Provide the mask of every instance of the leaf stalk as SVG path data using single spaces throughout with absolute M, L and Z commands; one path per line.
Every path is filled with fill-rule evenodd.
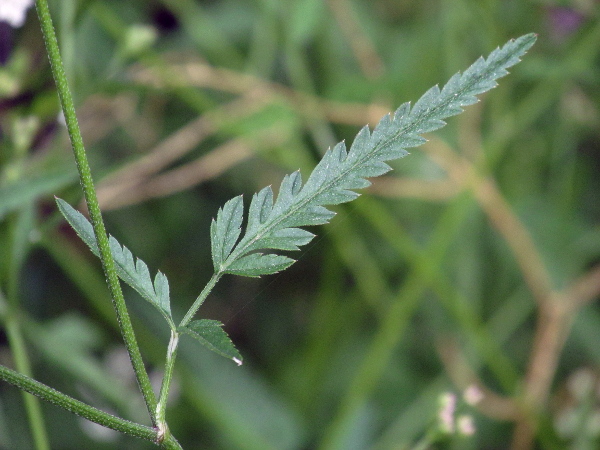
M 224 274 L 220 271 L 213 273 L 213 275 L 194 302 L 180 323 L 179 327 L 183 327 L 187 326 L 210 293 L 222 276 Z

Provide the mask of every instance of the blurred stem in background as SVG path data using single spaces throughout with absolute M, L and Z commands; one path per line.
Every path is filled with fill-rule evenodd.
M 25 316 L 22 304 L 20 287 L 23 281 L 22 274 L 25 261 L 31 247 L 31 240 L 35 225 L 35 209 L 33 201 L 28 201 L 19 204 L 18 208 L 8 217 L 5 224 L 6 236 L 4 241 L 6 246 L 4 264 L 0 265 L 3 270 L 0 274 L 0 320 L 2 321 L 16 370 L 32 378 L 33 372 L 28 349 L 23 328 Z M 39 127 L 39 122 L 33 117 L 19 118 L 13 122 L 10 131 L 12 145 L 9 152 L 11 157 L 9 169 L 6 174 L 10 181 L 17 181 L 23 176 L 27 159 L 27 153 L 31 146 Z M 36 397 L 26 392 L 22 393 L 33 443 L 37 450 L 50 449 L 50 444 L 40 403 Z

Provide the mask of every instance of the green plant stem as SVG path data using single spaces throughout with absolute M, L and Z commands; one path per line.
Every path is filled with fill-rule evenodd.
M 10 369 L 4 366 L 0 365 L 0 379 L 1 379 L 37 397 L 103 426 L 135 437 L 157 443 L 157 434 L 155 428 L 142 425 L 114 416 L 84 403 L 60 392 L 31 378 Z M 171 435 L 169 438 L 162 442 L 161 447 L 168 450 L 183 450 L 178 443 Z
M 169 342 L 165 365 L 165 369 L 162 381 L 158 404 L 156 408 L 156 424 L 158 431 L 158 438 L 159 442 L 164 438 L 169 436 L 169 433 L 165 418 L 166 408 L 166 404 L 176 358 L 180 334 L 171 329 L 171 337 Z M 219 280 L 222 276 L 222 272 L 216 272 L 211 278 L 194 302 L 180 323 L 179 327 L 185 327 L 191 320 Z
M 11 246 L 7 274 L 6 300 L 0 291 L 0 303 L 2 307 L 0 318 L 4 323 L 10 349 L 16 369 L 25 375 L 31 377 L 33 372 L 31 366 L 23 333 L 20 311 L 19 284 L 21 270 L 29 245 L 28 237 L 33 221 L 33 209 L 32 204 L 28 203 L 22 206 L 19 211 L 15 213 L 9 222 Z M 34 446 L 38 450 L 49 450 L 50 446 L 43 415 L 39 399 L 23 391 L 23 398 Z
M 213 274 L 211 278 L 188 311 L 180 323 L 179 327 L 185 327 L 192 319 L 198 310 L 212 290 L 217 283 L 219 281 L 223 274 L 222 272 L 218 272 Z
M 159 442 L 164 438 L 169 436 L 169 433 L 165 418 L 166 408 L 166 404 L 176 358 L 180 334 L 171 329 L 171 337 L 169 342 L 165 365 L 165 369 L 162 382 L 159 397 L 159 401 L 156 410 L 156 424 L 158 431 L 158 436 Z M 180 323 L 179 327 L 185 327 L 192 319 L 209 294 L 222 276 L 222 272 L 216 272 L 210 279 L 192 305 Z
M 158 441 L 161 442 L 164 438 L 169 436 L 169 433 L 165 418 L 166 410 L 166 405 L 168 398 L 168 394 L 174 368 L 179 340 L 179 333 L 171 329 L 171 337 L 169 343 L 166 357 L 165 368 L 156 413 L 158 432 Z
M 0 365 L 0 378 L 24 391 L 31 393 L 37 397 L 56 405 L 87 419 L 94 422 L 117 431 L 125 433 L 136 437 L 155 442 L 156 436 L 156 432 L 154 428 L 134 423 L 114 416 L 66 395 L 52 388 L 22 374 Z
M 142 359 L 118 279 L 107 236 L 92 179 L 91 172 L 85 151 L 75 112 L 73 101 L 70 93 L 48 7 L 47 0 L 36 0 L 36 6 L 47 50 L 72 146 L 79 174 L 82 187 L 98 245 L 104 272 L 106 277 L 122 335 L 127 349 L 152 422 L 156 426 L 155 414 L 157 401 Z
M 15 313 L 15 308 L 7 303 L 0 290 L 0 319 L 4 323 L 4 327 L 14 361 L 15 366 L 21 373 L 30 375 L 32 372 L 20 324 L 19 319 Z M 49 450 L 50 446 L 39 401 L 30 394 L 23 392 L 23 399 L 29 422 L 34 445 L 37 450 Z
M 21 372 L 25 374 L 31 374 L 32 372 L 20 324 L 16 318 L 10 313 L 5 324 L 5 330 L 14 360 L 15 367 Z M 39 450 L 49 450 L 50 446 L 39 401 L 35 397 L 23 392 L 23 399 L 28 419 L 30 426 L 35 448 Z

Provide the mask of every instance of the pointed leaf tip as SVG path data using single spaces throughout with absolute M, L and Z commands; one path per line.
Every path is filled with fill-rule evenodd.
M 239 195 L 226 202 L 224 206 L 220 208 L 217 214 L 217 219 L 211 222 L 211 252 L 215 269 L 218 270 L 221 264 L 226 260 L 237 241 L 241 232 L 241 226 L 243 218 L 243 197 Z
M 303 185 L 298 171 L 284 177 L 277 197 L 274 201 L 271 189 L 261 191 L 252 198 L 246 231 L 228 255 L 221 254 L 222 261 L 214 267 L 218 273 L 231 273 L 248 276 L 257 276 L 278 272 L 291 264 L 293 260 L 282 256 L 254 253 L 260 250 L 296 250 L 299 246 L 309 242 L 312 237 L 285 231 L 305 226 L 325 224 L 335 215 L 325 207 L 350 201 L 359 196 L 353 191 L 370 185 L 368 178 L 381 175 L 391 169 L 385 162 L 407 156 L 406 148 L 415 147 L 425 142 L 421 134 L 443 127 L 446 119 L 462 112 L 462 108 L 478 101 L 476 96 L 496 87 L 496 80 L 506 75 L 507 69 L 519 62 L 521 56 L 533 45 L 537 37 L 532 33 L 510 41 L 491 52 L 487 58 L 481 57 L 462 73 L 455 74 L 442 89 L 437 85 L 428 90 L 412 107 L 410 102 L 403 103 L 393 114 L 384 115 L 371 133 L 366 126 L 360 130 L 348 152 L 343 141 L 328 150 Z M 219 234 L 220 226 L 211 226 L 213 238 Z
M 234 361 L 238 366 L 242 364 L 242 356 L 236 348 L 227 334 L 222 328 L 224 324 L 216 320 L 208 319 L 202 319 L 193 321 L 184 327 L 180 327 L 179 331 L 195 338 L 203 345 L 212 351 L 218 354 Z

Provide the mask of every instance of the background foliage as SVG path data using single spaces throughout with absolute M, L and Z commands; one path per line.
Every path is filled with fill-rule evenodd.
M 221 320 L 245 358 L 242 368 L 191 343 L 182 343 L 168 417 L 171 428 L 185 448 L 306 449 L 399 449 L 421 437 L 436 419 L 438 395 L 447 390 L 459 392 L 476 382 L 487 395 L 474 411 L 478 431 L 472 439 L 449 438 L 447 448 L 529 448 L 532 422 L 538 425 L 536 440 L 542 448 L 595 448 L 600 434 L 598 393 L 600 312 L 595 301 L 600 291 L 599 167 L 600 147 L 600 25 L 597 1 L 490 1 L 234 0 L 93 1 L 55 0 L 51 6 L 108 230 L 138 256 L 170 278 L 173 314 L 179 318 L 211 276 L 209 222 L 226 200 L 243 192 L 246 197 L 299 168 L 307 175 L 327 148 L 420 94 L 512 37 L 535 31 L 539 41 L 521 64 L 479 103 L 431 137 L 429 143 L 393 165 L 395 169 L 352 204 L 335 208 L 338 215 L 329 226 L 310 229 L 319 235 L 291 268 L 281 274 L 255 279 L 226 276 L 202 308 L 202 317 Z M 52 194 L 77 204 L 81 197 L 37 20 L 31 10 L 24 28 L 14 30 L 2 24 L 0 82 L 0 268 L 1 364 L 14 365 L 7 339 L 16 320 L 22 327 L 35 378 L 131 420 L 147 421 L 122 345 L 98 263 L 58 216 Z M 148 444 L 103 431 L 51 406 L 42 405 L 53 448 L 150 448 Z M 134 292 L 125 290 L 142 350 L 150 366 L 160 371 L 168 338 L 163 320 Z M 0 386 L 0 448 L 31 448 L 21 393 L 4 384 Z M 542 413 L 524 416 L 523 403 Z

